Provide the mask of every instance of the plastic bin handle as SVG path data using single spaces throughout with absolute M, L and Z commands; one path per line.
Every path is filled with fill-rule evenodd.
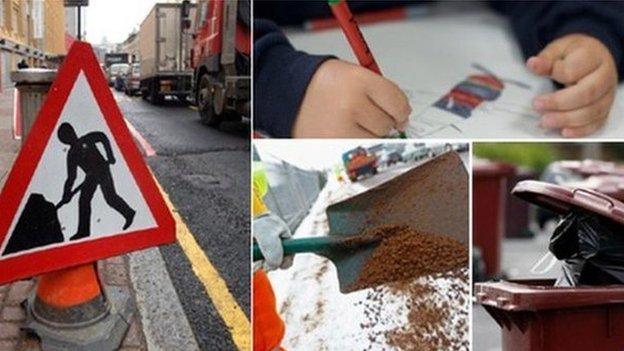
M 615 205 L 612 200 L 612 199 L 605 195 L 599 192 L 583 188 L 577 188 L 573 190 L 573 194 L 575 194 L 578 192 L 582 192 L 600 199 L 605 201 L 609 203 L 610 207 L 611 208 L 615 207 Z

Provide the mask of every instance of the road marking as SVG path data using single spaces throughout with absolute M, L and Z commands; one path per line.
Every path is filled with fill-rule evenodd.
M 225 281 L 220 275 L 209 259 L 199 245 L 181 217 L 178 211 L 173 204 L 164 189 L 152 172 L 152 175 L 167 205 L 171 211 L 176 223 L 176 232 L 177 242 L 183 250 L 189 261 L 195 274 L 204 287 L 207 294 L 211 300 L 228 329 L 235 345 L 237 349 L 246 351 L 251 349 L 251 336 L 250 321 L 240 307 L 230 292 Z M 140 134 L 128 120 L 125 121 L 128 127 L 148 155 L 150 150 L 155 154 L 149 143 Z
M 191 264 L 193 270 L 198 279 L 204 285 L 205 290 L 231 334 L 234 343 L 238 349 L 247 351 L 251 349 L 251 344 L 250 340 L 251 336 L 250 321 L 240 307 L 230 292 L 225 281 L 220 275 L 209 259 L 199 245 L 181 217 L 179 213 L 158 181 L 156 181 L 165 200 L 172 213 L 176 222 L 176 234 L 177 240 Z
M 144 151 L 145 155 L 148 157 L 155 156 L 156 154 L 155 150 L 153 149 L 151 145 L 126 118 L 125 120 L 126 124 L 132 135 L 137 141 L 141 147 Z

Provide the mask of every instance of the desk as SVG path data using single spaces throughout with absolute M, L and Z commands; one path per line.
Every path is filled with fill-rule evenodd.
M 536 77 L 526 70 L 523 57 L 506 20 L 484 6 L 476 4 L 441 3 L 427 6 L 427 14 L 402 21 L 387 22 L 364 25 L 361 28 L 384 74 L 402 87 L 409 94 L 413 110 L 408 135 L 415 138 L 424 137 L 433 138 L 510 139 L 520 140 L 540 138 L 561 139 L 557 131 L 545 131 L 538 127 L 539 116 L 531 109 L 531 100 L 536 94 L 554 89 L 549 79 Z M 480 104 L 467 119 L 431 106 L 442 96 L 469 75 L 483 73 L 473 67 L 475 63 L 485 67 L 503 81 L 505 85 L 498 99 Z M 297 49 L 316 54 L 331 54 L 352 62 L 357 62 L 339 28 L 320 31 L 287 31 L 287 35 Z M 608 122 L 601 130 L 593 134 L 591 138 L 613 139 L 624 137 L 624 114 L 620 104 L 624 99 L 624 85 L 621 85 Z M 527 84 L 530 88 L 522 88 L 507 80 L 513 80 Z

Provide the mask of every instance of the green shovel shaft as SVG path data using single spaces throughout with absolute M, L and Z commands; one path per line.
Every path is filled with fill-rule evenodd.
M 345 239 L 344 238 L 328 236 L 321 236 L 315 237 L 289 239 L 282 240 L 283 247 L 285 256 L 300 253 L 316 253 L 328 250 L 333 244 L 341 242 Z M 253 260 L 255 261 L 265 259 L 257 243 L 254 243 L 253 248 Z

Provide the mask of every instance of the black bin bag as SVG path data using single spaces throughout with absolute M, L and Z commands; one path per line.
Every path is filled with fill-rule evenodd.
M 555 286 L 601 285 L 624 284 L 624 226 L 599 215 L 579 210 L 572 210 L 564 217 L 555 230 L 550 240 L 549 249 L 558 259 L 563 261 L 563 273 L 557 280 Z

